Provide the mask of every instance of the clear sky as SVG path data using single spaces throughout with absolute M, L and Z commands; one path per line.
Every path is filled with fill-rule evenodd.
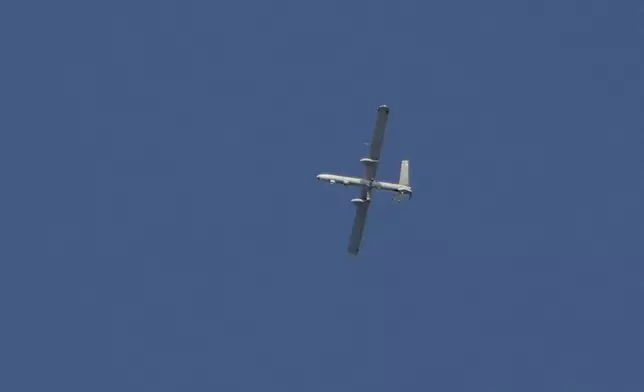
M 0 390 L 5 391 L 397 391 L 592 392 L 644 390 L 644 154 L 644 25 L 642 1 L 361 1 L 62 1 L 1 2 L 0 9 L 0 171 L 2 182 L 0 217 Z M 320 171 L 359 175 L 380 103 L 392 108 L 378 177 L 395 181 L 401 159 L 410 159 L 414 199 L 396 206 L 387 194 L 377 194 L 371 208 L 362 251 L 357 260 L 346 253 L 357 191 L 315 181 Z

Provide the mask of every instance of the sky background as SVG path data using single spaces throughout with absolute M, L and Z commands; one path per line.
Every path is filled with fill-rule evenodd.
M 62 1 L 5 1 L 0 6 L 0 239 L 0 389 L 4 391 L 479 391 L 644 391 L 644 49 L 644 7 L 639 0 L 457 1 L 123 1 Z M 359 175 L 380 104 L 392 108 L 378 178 L 396 180 L 401 159 L 410 159 L 414 199 L 396 206 L 387 193 L 375 195 L 359 258 L 346 254 L 357 191 L 315 181 L 320 171 Z

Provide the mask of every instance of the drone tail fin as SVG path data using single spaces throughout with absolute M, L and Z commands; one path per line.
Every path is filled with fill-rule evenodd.
M 399 184 L 403 185 L 408 186 L 410 185 L 409 170 L 409 160 L 403 160 L 401 163 L 400 176 L 399 180 Z

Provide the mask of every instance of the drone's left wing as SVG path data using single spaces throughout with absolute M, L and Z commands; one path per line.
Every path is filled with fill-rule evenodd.
M 356 212 L 352 229 L 348 248 L 348 252 L 353 255 L 357 255 L 360 249 L 361 244 L 368 210 L 371 201 L 365 201 L 360 203 L 356 204 Z
M 365 179 L 369 181 L 375 179 L 377 168 L 379 161 L 384 138 L 386 132 L 389 113 L 389 109 L 386 105 L 382 105 L 378 108 L 377 113 L 376 125 L 373 132 L 368 158 L 371 162 L 366 165 L 365 174 Z

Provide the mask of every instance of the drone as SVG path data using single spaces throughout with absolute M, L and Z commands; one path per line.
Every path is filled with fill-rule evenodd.
M 381 190 L 395 193 L 393 200 L 398 203 L 407 196 L 410 200 L 412 196 L 412 189 L 410 185 L 409 168 L 409 160 L 401 160 L 399 182 L 388 182 L 376 180 L 376 174 L 390 110 L 388 106 L 382 105 L 377 108 L 376 124 L 369 147 L 368 156 L 359 160 L 366 167 L 362 177 L 355 177 L 324 173 L 318 174 L 316 179 L 339 185 L 360 187 L 360 195 L 350 201 L 356 206 L 356 213 L 349 241 L 348 250 L 349 254 L 357 256 L 359 252 L 362 240 L 367 214 L 372 198 L 372 191 Z

